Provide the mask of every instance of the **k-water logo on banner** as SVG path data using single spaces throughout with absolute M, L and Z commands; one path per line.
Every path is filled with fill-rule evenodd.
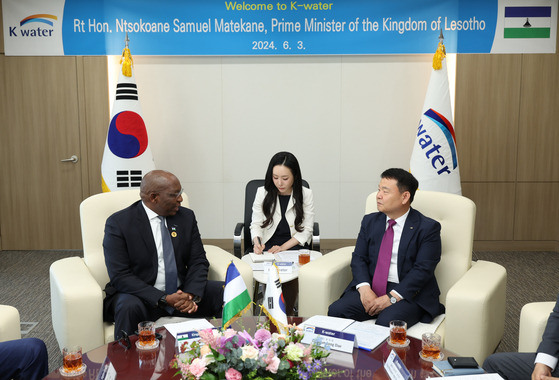
M 507 6 L 505 9 L 505 19 L 504 38 L 550 38 L 551 30 L 551 24 L 552 8 L 549 6 Z
M 19 26 L 9 26 L 9 37 L 52 37 L 54 29 L 53 21 L 58 20 L 57 15 L 47 14 L 35 14 L 24 18 L 20 21 Z

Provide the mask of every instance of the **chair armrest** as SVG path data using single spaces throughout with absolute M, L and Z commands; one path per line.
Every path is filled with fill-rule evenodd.
M 537 352 L 538 347 L 542 340 L 543 333 L 545 329 L 550 314 L 556 302 L 533 302 L 525 305 L 521 308 L 519 327 L 519 335 L 518 352 Z
M 479 363 L 483 363 L 486 357 L 493 353 L 502 338 L 504 330 L 506 286 L 507 273 L 504 267 L 498 264 L 486 261 L 478 261 L 473 263 L 471 268 L 452 286 L 447 295 L 446 304 L 445 339 L 444 346 L 457 354 L 464 356 L 473 356 Z
M 315 251 L 319 251 L 320 253 L 320 239 L 319 224 L 318 222 L 314 222 L 313 227 L 312 245 L 312 249 Z
M 6 305 L 0 305 L 0 342 L 19 339 L 21 338 L 20 323 L 20 316 L 18 310 L 14 307 Z
M 51 308 L 53 328 L 60 348 L 73 345 L 80 345 L 85 352 L 105 344 L 104 337 L 104 328 L 102 312 L 104 293 L 89 271 L 83 260 L 79 257 L 71 257 L 55 261 L 50 267 Z
M 331 252 L 314 261 L 312 261 L 299 269 L 299 316 L 309 317 L 315 315 L 327 315 L 329 305 L 339 298 L 352 279 L 352 274 L 350 265 L 352 254 L 354 247 L 344 247 Z
M 210 280 L 221 281 L 225 281 L 226 274 L 228 265 L 233 261 L 237 269 L 241 275 L 249 293 L 252 299 L 254 285 L 252 268 L 246 263 L 224 250 L 216 246 L 210 245 L 204 245 L 204 250 L 205 248 L 207 258 L 210 263 L 208 278 Z
M 239 258 L 241 258 L 242 254 L 242 249 L 241 245 L 242 241 L 242 231 L 244 227 L 244 223 L 240 222 L 238 224 L 237 222 L 234 232 L 234 255 Z M 246 243 L 245 241 L 245 245 L 246 247 Z

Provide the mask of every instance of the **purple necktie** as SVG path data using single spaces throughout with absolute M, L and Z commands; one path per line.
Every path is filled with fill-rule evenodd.
M 372 284 L 372 289 L 377 296 L 381 296 L 386 294 L 386 290 L 389 270 L 391 260 L 394 236 L 393 226 L 397 223 L 393 220 L 388 220 L 389 225 L 384 234 L 382 240 L 374 273 Z

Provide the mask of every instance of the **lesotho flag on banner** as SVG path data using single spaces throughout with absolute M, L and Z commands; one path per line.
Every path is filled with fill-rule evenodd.
M 279 276 L 279 270 L 274 261 L 270 269 L 265 293 L 262 306 L 261 307 L 264 312 L 269 318 L 272 323 L 276 326 L 279 332 L 283 333 L 287 332 L 287 318 L 285 301 L 282 292 L 282 288 Z
M 137 88 L 134 76 L 132 59 L 128 45 L 128 36 L 121 60 L 121 65 L 115 99 L 113 105 L 101 167 L 102 175 L 102 188 L 103 192 L 135 188 L 139 188 L 143 175 L 156 168 L 149 144 L 146 127 L 142 117 Z
M 223 323 L 224 330 L 250 308 L 251 304 L 251 299 L 243 279 L 232 260 L 227 269 L 224 291 L 224 303 L 222 319 Z
M 441 30 L 441 40 L 433 59 L 433 70 L 431 75 L 412 153 L 410 161 L 410 172 L 419 180 L 419 189 L 452 193 L 461 195 L 461 187 L 455 133 L 452 123 L 453 121 L 450 98 L 448 76 L 445 56 L 446 54 Z

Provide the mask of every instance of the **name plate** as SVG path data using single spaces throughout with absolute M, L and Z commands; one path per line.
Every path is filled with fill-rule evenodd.
M 198 331 L 189 331 L 185 332 L 177 333 L 176 338 L 176 342 L 177 348 L 179 353 L 183 353 L 186 351 L 183 349 L 183 345 L 185 342 L 188 346 L 189 345 L 194 341 L 200 340 L 200 336 Z M 217 330 L 216 326 L 212 329 Z
M 324 348 L 348 353 L 352 353 L 355 342 L 355 335 L 353 334 L 311 326 L 306 326 L 304 330 L 304 336 L 301 342 L 307 344 L 314 343 Z
M 280 274 L 291 274 L 293 271 L 293 263 L 291 262 L 276 262 L 276 265 Z M 269 273 L 269 272 L 272 267 L 272 263 L 270 262 L 264 262 L 264 273 Z
M 108 357 L 106 357 L 102 365 L 96 378 L 96 380 L 115 380 L 117 375 L 116 370 Z
M 385 363 L 384 362 L 384 367 L 391 380 L 404 380 L 413 379 L 408 369 L 393 349 L 391 351 Z

